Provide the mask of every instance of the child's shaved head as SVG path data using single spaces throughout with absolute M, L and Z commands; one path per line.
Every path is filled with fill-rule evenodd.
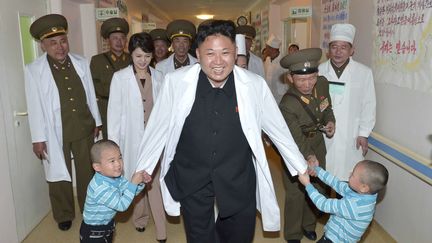
M 95 143 L 92 147 L 90 151 L 92 163 L 100 163 L 101 159 L 101 155 L 104 150 L 109 149 L 115 149 L 119 150 L 120 149 L 118 145 L 113 141 L 104 139 L 105 140 L 100 140 Z

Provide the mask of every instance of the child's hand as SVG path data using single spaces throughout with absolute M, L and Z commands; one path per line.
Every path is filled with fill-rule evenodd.
M 310 178 L 308 173 L 306 172 L 303 174 L 299 174 L 298 176 L 298 180 L 305 186 L 309 184 L 310 184 Z
M 139 171 L 137 172 L 136 172 L 132 175 L 131 182 L 132 183 L 136 185 L 137 185 L 143 182 L 144 177 L 143 176 L 144 171 Z
M 151 175 L 150 175 L 145 171 L 143 171 L 143 182 L 147 184 L 147 183 L 151 182 L 151 179 L 152 181 Z

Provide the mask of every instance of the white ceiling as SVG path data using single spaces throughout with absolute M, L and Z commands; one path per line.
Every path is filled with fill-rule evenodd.
M 129 11 L 134 12 L 148 13 L 148 11 L 157 11 L 157 15 L 162 15 L 165 19 L 170 21 L 176 19 L 187 19 L 197 24 L 203 21 L 198 19 L 194 16 L 201 14 L 209 14 L 214 15 L 214 19 L 227 19 L 236 20 L 241 15 L 246 15 L 245 13 L 249 12 L 254 6 L 263 2 L 263 0 L 67 0 L 69 1 L 79 3 L 96 3 L 96 6 L 103 7 L 109 7 L 114 3 L 121 1 L 124 3 L 127 2 L 128 8 Z M 274 2 L 279 0 L 267 0 L 270 2 Z
M 196 23 L 196 19 L 195 15 L 204 14 L 209 14 L 214 15 L 214 19 L 231 19 L 235 20 L 239 16 L 243 14 L 260 0 L 146 0 L 149 4 L 163 12 L 167 16 L 172 19 L 187 19 Z M 130 1 L 141 1 L 139 0 L 127 0 Z

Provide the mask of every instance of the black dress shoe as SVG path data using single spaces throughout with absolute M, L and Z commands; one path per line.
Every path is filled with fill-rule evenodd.
M 159 243 L 166 243 L 167 240 L 165 239 L 161 240 L 158 240 Z
M 301 243 L 301 240 L 287 240 L 287 243 Z
M 317 239 L 317 235 L 315 231 L 308 231 L 304 230 L 304 232 L 303 232 L 305 237 L 310 240 L 313 241 L 315 241 Z
M 145 227 L 136 227 L 136 230 L 139 232 L 144 232 L 145 231 Z
M 58 228 L 63 231 L 66 231 L 70 229 L 72 224 L 72 221 L 66 221 L 58 223 Z

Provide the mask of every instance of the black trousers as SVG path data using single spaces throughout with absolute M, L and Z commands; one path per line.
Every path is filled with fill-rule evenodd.
M 251 243 L 253 239 L 254 235 L 256 216 L 256 200 L 248 200 L 242 210 L 233 215 L 223 218 L 219 217 L 215 223 L 214 207 L 215 203 L 215 195 L 212 183 L 209 183 L 201 189 L 194 193 L 193 193 L 180 201 L 181 207 L 181 211 L 183 216 L 185 229 L 188 243 Z
M 80 229 L 80 243 L 112 243 L 113 241 L 113 237 L 115 230 L 115 224 L 114 220 L 110 220 L 112 221 L 107 225 L 90 225 L 86 224 L 83 220 Z

